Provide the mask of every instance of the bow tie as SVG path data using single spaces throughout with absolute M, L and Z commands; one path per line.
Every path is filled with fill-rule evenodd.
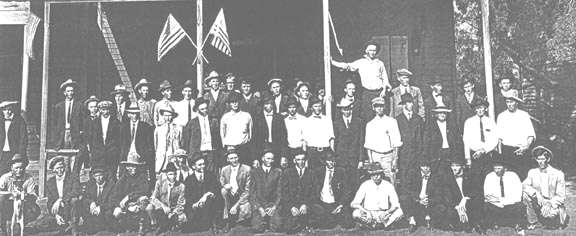
M 545 168 L 544 170 L 540 170 L 541 173 L 547 173 L 547 170 Z
M 444 94 L 440 93 L 435 95 L 437 97 L 443 96 L 442 95 Z

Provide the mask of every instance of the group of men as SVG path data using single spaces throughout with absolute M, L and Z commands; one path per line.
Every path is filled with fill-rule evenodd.
M 60 89 L 66 99 L 55 105 L 51 114 L 50 145 L 56 149 L 79 149 L 79 154 L 73 159 L 61 156 L 53 157 L 47 165 L 54 174 L 45 184 L 49 210 L 63 231 L 77 232 L 81 220 L 89 232 L 155 229 L 159 232 L 178 229 L 187 232 L 211 230 L 227 232 L 235 224 L 249 224 L 256 233 L 270 231 L 294 233 L 320 228 L 355 227 L 388 229 L 407 224 L 411 233 L 422 225 L 447 230 L 484 232 L 493 227 L 511 225 L 520 233 L 536 227 L 538 222 L 547 227 L 566 227 L 564 173 L 548 165 L 553 156 L 552 151 L 540 146 L 533 148 L 536 136 L 528 113 L 517 108 L 523 101 L 516 90 L 511 89 L 509 77 L 501 79 L 501 94 L 496 97 L 498 116 L 496 122 L 487 115 L 488 102 L 474 91 L 475 82 L 467 80 L 461 83 L 463 93 L 453 100 L 442 91 L 442 81 L 433 79 L 429 84 L 432 92 L 427 95 L 411 84 L 413 73 L 404 68 L 395 73 L 400 85 L 392 89 L 384 65 L 377 57 L 380 45 L 368 43 L 364 58 L 351 63 L 331 62 L 334 66 L 360 73 L 362 91 L 358 95 L 355 81 L 346 80 L 343 95 L 338 99 L 331 120 L 325 113 L 326 102 L 332 95 L 314 97 L 311 85 L 300 80 L 293 89 L 284 88 L 284 81 L 278 77 L 268 80 L 266 91 L 256 92 L 252 90 L 253 81 L 231 74 L 222 76 L 213 71 L 204 79 L 207 89 L 199 97 L 191 80 L 176 88 L 167 80 L 159 84 L 158 91 L 163 97 L 157 101 L 151 98 L 152 83 L 143 78 L 133 87 L 139 99 L 131 104 L 128 90 L 121 84 L 114 87 L 110 101 L 93 96 L 82 102 L 76 99 L 77 83 L 70 79 L 61 84 Z M 0 107 L 4 112 L 0 128 L 0 144 L 4 143 L 0 161 L 11 167 L 0 179 L 0 191 L 11 191 L 17 182 L 33 196 L 35 183 L 24 171 L 26 143 L 14 102 L 3 102 Z M 90 183 L 81 185 L 78 173 L 90 168 Z M 172 101 L 172 91 L 181 91 L 182 101 Z M 0 198 L 0 207 L 10 202 L 10 198 Z M 7 218 L 5 211 L 1 211 L 0 220 Z

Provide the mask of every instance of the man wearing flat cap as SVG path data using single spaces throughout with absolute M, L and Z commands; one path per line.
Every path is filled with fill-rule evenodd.
M 136 104 L 130 104 L 132 105 L 125 110 L 128 120 L 120 125 L 120 160 L 124 161 L 130 152 L 136 152 L 141 156 L 146 163 L 148 169 L 150 181 L 155 181 L 156 177 L 154 166 L 155 161 L 154 150 L 154 128 L 147 123 L 141 121 L 140 118 L 141 112 L 139 108 Z
M 400 104 L 402 100 L 401 97 L 402 95 L 407 94 L 411 95 L 414 101 L 413 109 L 414 113 L 424 118 L 425 114 L 425 109 L 421 91 L 420 92 L 420 88 L 410 85 L 410 81 L 412 78 L 413 73 L 406 69 L 401 69 L 396 71 L 396 75 L 397 79 L 400 83 L 396 88 L 392 89 L 391 93 L 392 95 L 390 101 L 390 117 L 396 117 L 402 113 L 403 109 L 402 105 Z
M 78 221 L 80 217 L 80 202 L 81 190 L 79 176 L 69 172 L 65 156 L 57 156 L 50 159 L 48 164 L 48 168 L 53 171 L 55 175 L 49 178 L 46 183 L 46 195 L 48 199 L 47 205 L 50 213 L 54 216 L 61 233 L 65 233 L 67 228 L 71 228 L 73 236 L 77 234 Z
M 10 172 L 3 174 L 0 178 L 0 210 L 0 232 L 6 233 L 3 229 L 7 229 L 6 222 L 9 220 L 13 213 L 13 197 L 17 196 L 22 193 L 24 194 L 24 201 L 22 202 L 24 219 L 28 222 L 36 220 L 41 213 L 40 208 L 37 204 L 36 201 L 38 197 L 37 188 L 37 182 L 33 176 L 25 171 L 29 162 L 27 158 L 17 153 L 12 158 L 8 165 L 12 168 Z
M 195 88 L 195 84 L 190 80 L 186 80 L 183 85 L 181 89 L 182 96 L 182 100 L 173 103 L 174 110 L 178 113 L 178 116 L 174 119 L 174 123 L 179 126 L 184 127 L 190 120 L 196 116 L 193 110 L 195 103 L 195 99 L 197 96 L 197 91 Z
M 324 157 L 329 150 L 334 151 L 334 138 L 335 140 L 333 125 L 331 120 L 326 115 L 322 114 L 323 110 L 323 102 L 318 99 L 311 99 L 312 107 L 312 115 L 307 118 L 305 122 L 304 134 L 304 138 L 306 145 L 305 147 L 308 155 L 308 166 L 311 168 L 317 168 L 323 165 Z
M 28 143 L 28 138 L 26 124 L 24 120 L 18 111 L 17 102 L 15 101 L 4 101 L 0 104 L 0 108 L 2 111 L 2 115 L 0 119 L 0 146 L 1 150 L 0 155 L 0 175 L 7 173 L 10 169 L 8 164 L 15 153 L 19 153 L 26 156 L 26 154 Z
M 57 149 L 70 148 L 78 148 L 81 142 L 81 133 L 84 120 L 82 104 L 75 99 L 75 95 L 78 85 L 75 81 L 68 79 L 60 85 L 60 91 L 64 94 L 65 100 L 58 103 L 53 107 L 53 111 L 51 112 L 50 125 L 51 129 L 50 136 L 51 136 L 50 147 Z
M 118 164 L 120 160 L 120 122 L 112 117 L 110 113 L 110 110 L 112 106 L 112 102 L 108 101 L 100 101 L 98 105 L 99 109 L 100 117 L 90 122 L 90 128 L 88 132 L 88 138 L 87 142 L 90 147 L 90 166 L 93 168 L 97 167 L 105 169 L 110 178 L 117 179 L 117 174 Z
M 528 154 L 527 153 L 530 147 L 536 138 L 536 135 L 533 124 L 531 120 L 531 116 L 526 112 L 518 108 L 518 104 L 524 102 L 518 95 L 518 93 L 515 93 L 506 98 L 507 109 L 498 115 L 496 129 L 498 133 L 498 138 L 501 145 L 501 153 L 508 163 L 510 162 L 512 170 L 518 174 L 522 180 L 525 179 L 526 175 L 532 164 Z
M 178 115 L 171 106 L 159 108 L 160 119 L 163 119 L 162 124 L 156 127 L 154 131 L 154 147 L 156 151 L 155 154 L 155 170 L 156 174 L 160 174 L 169 162 L 170 157 L 176 150 L 180 149 L 180 141 L 182 138 L 182 127 L 179 126 L 173 123 L 174 118 L 178 116 Z
M 113 117 L 122 123 L 128 120 L 128 118 L 125 111 L 129 106 L 130 108 L 130 101 L 128 97 L 129 93 L 124 84 L 119 84 L 115 85 L 114 90 L 110 93 L 113 97 L 114 108 L 111 113 Z
M 227 100 L 230 110 L 223 115 L 220 121 L 220 136 L 222 140 L 223 149 L 227 149 L 231 147 L 236 149 L 240 154 L 242 158 L 241 162 L 244 164 L 249 164 L 249 160 L 243 159 L 251 156 L 249 144 L 253 137 L 253 120 L 251 116 L 248 112 L 240 111 L 239 102 L 241 98 L 239 94 L 235 93 L 228 94 Z
M 378 97 L 372 100 L 372 105 L 376 115 L 366 125 L 364 147 L 367 153 L 368 159 L 370 163 L 378 162 L 383 170 L 387 178 L 389 178 L 392 183 L 395 183 L 398 160 L 398 148 L 403 145 L 400 133 L 396 119 L 390 117 L 386 115 L 384 109 L 386 104 L 384 98 Z
M 443 92 L 443 88 L 442 81 L 437 77 L 433 77 L 427 82 L 431 89 L 431 93 L 423 95 L 424 100 L 425 114 L 424 118 L 425 122 L 434 121 L 434 114 L 432 110 L 439 106 L 447 106 L 445 107 L 451 106 L 451 98 L 448 94 Z
M 418 115 L 414 109 L 416 105 L 414 99 L 410 93 L 402 94 L 398 105 L 402 107 L 402 109 L 399 114 L 395 117 L 397 122 L 401 138 L 403 144 L 398 151 L 398 167 L 400 182 L 404 181 L 410 167 L 414 165 L 417 160 L 425 157 L 422 156 L 423 148 L 423 142 L 425 126 L 423 118 L 419 115 Z
M 552 151 L 543 146 L 537 146 L 531 151 L 532 156 L 537 163 L 539 167 L 529 170 L 527 177 L 523 182 L 523 201 L 526 206 L 528 222 L 528 229 L 533 230 L 538 222 L 547 227 L 552 228 L 566 227 L 568 222 L 565 202 L 566 200 L 566 189 L 565 176 L 563 172 L 549 165 L 550 161 L 554 157 Z
M 204 80 L 209 86 L 209 91 L 204 94 L 203 98 L 209 101 L 208 106 L 208 113 L 211 119 L 214 119 L 219 122 L 222 116 L 227 110 L 227 95 L 228 95 L 225 91 L 221 91 L 220 87 L 221 77 L 216 71 L 212 71 Z
M 371 229 L 385 229 L 389 228 L 403 216 L 403 212 L 400 206 L 399 199 L 393 184 L 383 179 L 384 170 L 377 161 L 369 165 L 367 169 L 371 178 L 362 183 L 357 191 L 353 200 L 350 205 L 354 209 L 352 214 L 355 221 L 362 225 L 364 227 Z
M 224 201 L 223 216 L 222 218 L 225 224 L 225 231 L 227 231 L 238 222 L 243 222 L 251 217 L 251 206 L 249 200 L 249 188 L 251 184 L 251 170 L 250 166 L 239 163 L 239 153 L 235 150 L 231 148 L 226 154 L 228 164 L 221 169 L 219 177 L 222 197 Z
M 141 112 L 140 117 L 141 121 L 145 122 L 151 126 L 154 126 L 154 106 L 157 101 L 151 97 L 151 93 L 150 88 L 152 84 L 145 78 L 143 78 L 134 86 L 134 90 L 138 98 L 137 102 Z
M 93 168 L 91 171 L 91 177 L 86 186 L 86 190 L 83 194 L 81 202 L 82 211 L 87 233 L 91 234 L 110 229 L 114 226 L 113 217 L 113 209 L 111 202 L 112 191 L 115 186 L 115 182 L 109 179 L 105 170 L 100 168 Z
M 184 214 L 185 196 L 184 198 L 185 188 L 183 183 L 178 180 L 176 174 L 177 170 L 174 163 L 169 163 L 155 184 L 155 186 L 150 198 L 150 202 L 146 208 L 152 226 L 160 226 L 156 232 L 158 234 L 164 233 L 172 228 L 177 228 L 186 221 L 186 215 Z
M 449 115 L 453 110 L 445 106 L 440 106 L 433 109 L 431 112 L 433 112 L 435 117 L 431 120 L 428 121 L 424 134 L 424 156 L 432 160 L 432 167 L 433 171 L 439 174 L 444 174 L 449 173 L 449 167 L 447 161 L 453 157 L 463 156 L 462 136 L 453 119 L 449 119 Z
M 155 126 L 159 126 L 163 124 L 164 120 L 161 115 L 159 110 L 162 108 L 173 105 L 172 104 L 172 86 L 170 82 L 166 80 L 165 80 L 160 83 L 158 91 L 162 94 L 162 99 L 155 103 L 153 111 L 154 111 L 154 122 Z
M 350 71 L 357 71 L 360 76 L 362 86 L 364 89 L 362 93 L 362 114 L 364 119 L 370 119 L 375 115 L 371 107 L 371 100 L 377 97 L 384 98 L 391 88 L 387 72 L 383 62 L 376 57 L 380 50 L 380 45 L 374 42 L 367 42 L 364 47 L 364 56 L 361 58 L 351 63 L 344 63 L 331 60 L 332 65 L 336 66 L 336 67 Z
M 485 98 L 478 95 L 475 91 L 475 81 L 471 79 L 466 79 L 460 82 L 460 87 L 463 91 L 463 93 L 458 92 L 455 102 L 455 112 L 457 124 L 460 129 L 463 129 L 464 124 L 466 120 L 475 114 L 475 110 L 473 106 L 475 104 L 482 100 L 486 100 Z

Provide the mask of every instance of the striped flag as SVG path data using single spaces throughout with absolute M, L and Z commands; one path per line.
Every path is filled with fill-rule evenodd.
M 184 30 L 174 17 L 173 17 L 171 13 L 168 17 L 158 41 L 158 61 L 159 61 L 174 47 L 185 37 L 188 37 Z
M 226 27 L 226 24 L 223 9 L 221 9 L 216 18 L 208 34 L 208 36 L 212 35 L 213 37 L 210 43 L 217 49 L 226 55 L 231 56 L 230 42 L 229 39 Z
M 25 43 L 25 48 L 27 56 L 33 59 L 34 59 L 33 44 L 34 39 L 37 28 L 41 19 L 34 14 L 30 13 L 27 24 L 25 26 L 25 32 L 26 36 Z

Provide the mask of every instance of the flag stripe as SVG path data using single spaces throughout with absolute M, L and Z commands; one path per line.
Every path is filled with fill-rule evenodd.
M 221 9 L 216 18 L 212 26 L 209 31 L 209 35 L 212 35 L 213 37 L 210 42 L 210 44 L 223 53 L 231 57 L 231 53 L 229 37 L 227 32 L 225 19 L 223 9 Z
M 175 18 L 170 14 L 168 17 L 158 41 L 158 62 L 187 35 L 184 30 Z
M 159 49 L 162 51 L 166 50 L 169 46 L 170 48 L 172 44 L 173 43 L 180 40 L 185 36 L 183 31 L 179 32 L 177 32 L 177 33 L 170 36 L 162 42 L 162 47 Z

